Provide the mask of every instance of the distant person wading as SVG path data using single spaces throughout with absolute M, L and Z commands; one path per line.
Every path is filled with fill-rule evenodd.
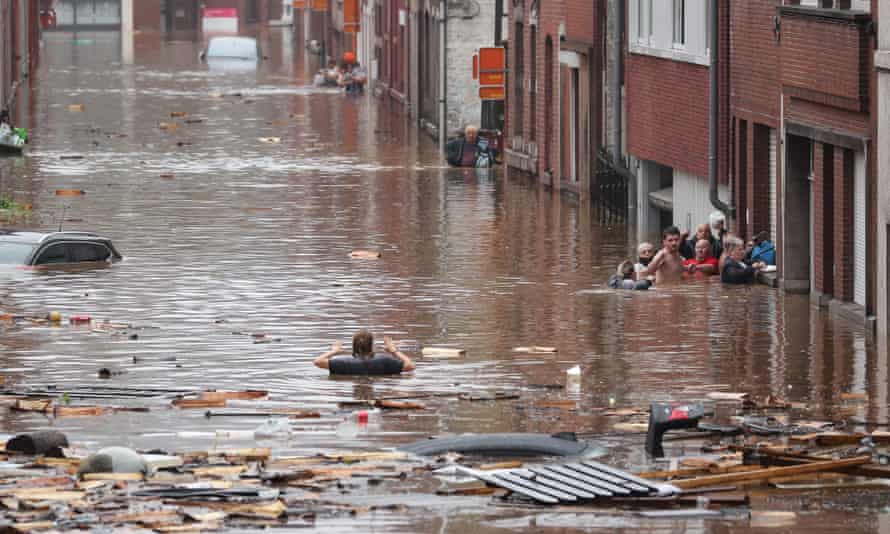
M 329 370 L 331 375 L 394 375 L 404 372 L 412 372 L 415 368 L 415 364 L 411 359 L 399 350 L 388 336 L 384 336 L 384 349 L 389 355 L 379 355 L 374 353 L 374 337 L 369 331 L 363 330 L 353 336 L 353 345 L 352 356 L 337 357 L 344 353 L 341 342 L 335 342 L 331 349 L 314 360 L 314 365 L 320 368 Z

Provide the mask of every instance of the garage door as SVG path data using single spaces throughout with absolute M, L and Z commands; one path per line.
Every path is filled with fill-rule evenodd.
M 775 242 L 777 238 L 777 197 L 778 193 L 777 188 L 777 134 L 776 129 L 771 128 L 769 131 L 769 203 L 770 233 L 771 239 Z
M 866 239 L 867 235 L 866 224 L 866 169 L 864 152 L 859 151 L 855 155 L 854 183 L 854 300 L 858 305 L 866 306 Z

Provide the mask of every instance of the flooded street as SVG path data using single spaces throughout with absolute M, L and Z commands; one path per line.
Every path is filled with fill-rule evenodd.
M 192 35 L 143 34 L 123 45 L 117 32 L 46 32 L 39 72 L 26 109 L 32 141 L 26 157 L 0 159 L 0 193 L 34 206 L 27 228 L 94 231 L 111 237 L 125 260 L 108 268 L 84 271 L 5 271 L 0 274 L 0 313 L 42 316 L 52 310 L 135 326 L 124 334 L 85 327 L 0 326 L 4 388 L 103 386 L 162 389 L 259 389 L 271 392 L 267 405 L 321 410 L 322 419 L 301 421 L 292 439 L 259 443 L 294 454 L 312 454 L 332 447 L 376 450 L 432 436 L 468 432 L 611 432 L 614 421 L 602 414 L 603 407 L 646 407 L 651 400 L 694 399 L 715 390 L 740 391 L 808 404 L 811 418 L 830 419 L 851 410 L 842 393 L 866 393 L 869 402 L 852 405 L 858 419 L 888 420 L 888 361 L 860 328 L 812 307 L 808 297 L 787 295 L 764 286 L 727 288 L 715 281 L 634 294 L 609 291 L 602 284 L 633 248 L 628 228 L 603 224 L 588 202 L 562 196 L 503 173 L 443 168 L 432 140 L 371 97 L 347 97 L 338 91 L 311 87 L 314 64 L 286 29 L 260 29 L 265 60 L 254 71 L 202 63 L 197 57 L 204 43 Z M 431 476 L 338 497 L 352 503 L 407 503 L 408 512 L 317 521 L 319 531 L 434 532 L 747 532 L 748 521 L 652 521 L 628 517 L 492 506 L 490 497 L 434 497 Z M 55 427 L 88 449 L 120 444 L 136 448 L 204 449 L 222 444 L 204 432 L 255 429 L 264 417 L 206 418 L 203 410 L 169 410 L 169 398 L 114 400 L 154 407 L 150 413 L 119 413 L 100 418 L 49 418 L 41 414 L 4 412 L 3 434 Z M 360 327 L 391 335 L 418 363 L 417 371 L 404 377 L 365 380 L 331 378 L 311 361 L 338 339 L 346 344 Z M 385 414 L 379 427 L 354 437 L 338 433 L 337 401 L 406 394 L 481 393 L 495 390 L 520 393 L 519 402 L 462 402 L 452 398 L 429 398 L 426 411 Z M 823 506 L 800 512 L 795 529 L 812 532 L 890 532 L 890 516 L 883 507 Z M 638 470 L 651 466 L 637 438 L 602 439 L 614 464 Z M 425 344 L 466 348 L 464 359 L 424 359 L 418 353 Z M 583 378 L 577 390 L 540 387 L 565 383 L 566 369 L 580 364 Z M 515 354 L 514 346 L 557 346 L 557 354 Z M 801 509 L 796 500 L 763 494 L 775 509 Z M 540 408 L 542 400 L 575 400 L 578 410 Z M 380 260 L 350 259 L 352 250 L 380 250 Z M 108 381 L 97 378 L 100 367 L 124 372 Z M 83 197 L 56 196 L 58 189 L 84 190 Z

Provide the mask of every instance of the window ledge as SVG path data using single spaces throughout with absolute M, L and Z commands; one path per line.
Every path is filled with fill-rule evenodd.
M 880 70 L 886 71 L 890 71 L 890 50 L 881 50 L 876 52 L 875 57 L 875 63 L 876 67 Z
M 777 11 L 781 16 L 796 15 L 818 18 L 847 21 L 857 23 L 868 23 L 872 18 L 870 13 L 866 11 L 847 9 L 834 9 L 806 6 L 792 6 L 777 6 Z
M 646 46 L 638 43 L 630 43 L 629 47 L 629 51 L 634 54 L 647 55 L 677 61 L 695 64 L 709 67 L 710 59 L 708 54 L 702 55 L 698 55 L 679 49 L 669 49 L 655 48 L 650 46 Z

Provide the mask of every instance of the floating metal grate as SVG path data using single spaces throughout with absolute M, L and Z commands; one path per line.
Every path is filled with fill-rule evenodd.
M 573 503 L 589 501 L 600 498 L 621 497 L 645 497 L 659 494 L 666 488 L 631 474 L 594 461 L 583 461 L 575 463 L 549 465 L 485 472 L 461 467 L 460 471 L 483 481 L 490 485 L 497 486 L 544 504 Z

